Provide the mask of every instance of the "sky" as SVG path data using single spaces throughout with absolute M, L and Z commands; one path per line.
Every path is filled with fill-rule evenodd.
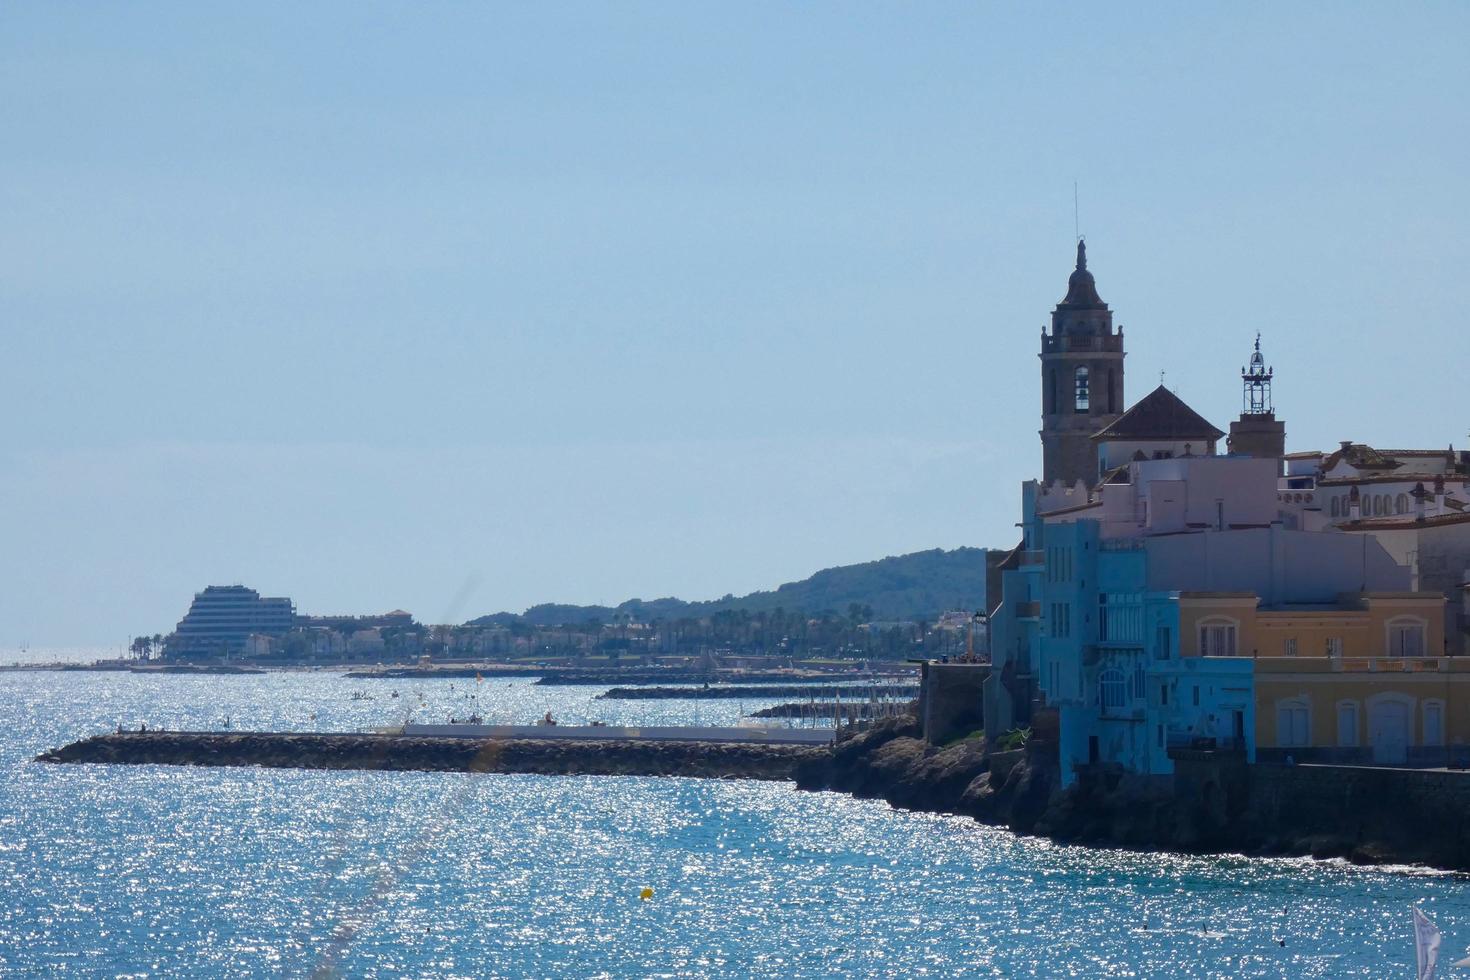
M 320 614 L 407 609 L 433 623 L 550 601 L 613 603 L 630 597 L 699 599 L 772 587 L 826 567 L 937 547 L 1013 545 L 1021 482 L 1039 474 L 1039 333 L 1065 289 L 1079 229 L 1101 293 L 1126 331 L 1128 402 L 1163 382 L 1222 429 L 1240 410 L 1239 370 L 1259 329 L 1293 451 L 1357 440 L 1392 448 L 1470 445 L 1463 299 L 1466 256 L 1470 5 L 1458 4 L 1057 4 L 348 3 L 0 5 L 0 648 L 124 644 L 134 634 L 169 631 L 204 585 L 241 582 Z

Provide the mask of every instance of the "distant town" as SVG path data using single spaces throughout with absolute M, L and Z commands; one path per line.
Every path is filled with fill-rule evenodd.
M 396 610 L 374 615 L 308 615 L 299 613 L 290 598 L 263 596 L 245 585 L 212 585 L 197 594 L 173 632 L 134 638 L 129 651 L 137 660 L 196 663 L 331 664 L 480 661 L 546 664 L 648 666 L 711 658 L 723 663 L 736 659 L 764 665 L 970 656 L 983 641 L 986 566 L 1004 555 L 973 548 L 918 553 L 828 570 L 775 591 L 696 604 L 670 599 L 626 602 L 616 607 L 542 605 L 519 614 L 497 613 L 454 625 L 420 623 L 409 611 Z M 954 608 L 944 609 L 944 595 L 951 595 Z

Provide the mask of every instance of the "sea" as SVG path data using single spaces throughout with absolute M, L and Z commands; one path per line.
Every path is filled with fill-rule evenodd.
M 658 778 L 40 765 L 30 760 L 48 748 L 117 728 L 348 731 L 477 712 L 489 722 L 530 722 L 548 713 L 565 722 L 728 724 L 770 701 L 598 701 L 598 688 L 537 686 L 525 680 L 353 680 L 334 670 L 203 676 L 17 670 L 0 675 L 0 977 L 367 977 L 371 978 L 604 977 L 1414 977 L 1411 909 L 1418 905 L 1443 931 L 1441 975 L 1470 949 L 1470 877 L 1405 867 L 1370 869 L 1304 859 L 1181 856 L 1057 845 L 953 817 L 897 811 L 878 801 L 799 791 L 787 783 Z

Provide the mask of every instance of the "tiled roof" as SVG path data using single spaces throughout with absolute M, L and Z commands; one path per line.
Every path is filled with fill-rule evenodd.
M 1338 462 L 1343 461 L 1360 470 L 1395 469 L 1402 464 L 1365 444 L 1351 443 L 1335 451 L 1323 461 L 1322 466 L 1323 471 L 1332 469 Z
M 1220 438 L 1224 433 L 1202 417 L 1164 386 L 1160 385 L 1112 423 L 1093 435 L 1093 439 L 1103 441 L 1172 441 L 1199 440 L 1203 443 Z M 1206 448 L 1203 444 L 1199 448 L 1203 453 Z
M 1337 526 L 1347 531 L 1372 530 L 1408 530 L 1417 528 L 1441 526 L 1470 523 L 1470 513 L 1457 513 L 1419 519 L 1414 515 L 1399 515 L 1346 522 Z

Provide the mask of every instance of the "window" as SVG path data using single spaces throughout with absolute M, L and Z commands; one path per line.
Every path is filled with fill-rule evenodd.
M 1076 368 L 1075 379 L 1075 412 L 1084 413 L 1089 411 L 1090 404 L 1089 391 L 1089 372 L 1086 366 Z
M 1293 637 L 1285 638 L 1284 647 L 1284 656 L 1290 657 L 1294 657 L 1298 655 L 1298 643 L 1297 638 Z
M 1170 658 L 1171 654 L 1172 633 L 1170 628 L 1166 626 L 1156 627 L 1155 656 L 1162 661 Z
M 1409 505 L 1409 499 L 1406 494 L 1401 493 L 1397 495 L 1395 502 L 1395 511 L 1398 515 L 1407 513 Z
M 1200 705 L 1200 690 L 1198 685 L 1194 685 L 1192 689 L 1192 706 L 1197 707 Z
M 1342 747 L 1356 747 L 1359 743 L 1359 707 L 1357 701 L 1340 701 L 1337 706 L 1337 746 Z
M 1277 703 L 1277 744 L 1281 747 L 1304 747 L 1310 745 L 1310 714 L 1308 705 L 1303 700 L 1293 699 Z
M 1326 655 L 1330 657 L 1341 657 L 1343 646 L 1341 637 L 1328 637 L 1326 640 Z
M 1332 517 L 1336 517 L 1340 516 L 1339 498 L 1335 496 L 1330 499 L 1330 514 Z
M 1224 530 L 1225 524 L 1225 513 L 1224 502 L 1216 500 L 1216 530 Z
M 1426 700 L 1423 704 L 1423 746 L 1442 746 L 1444 742 L 1444 702 L 1437 700 Z
M 1388 623 L 1388 657 L 1421 657 L 1425 655 L 1425 627 L 1422 621 L 1415 620 L 1411 621 L 1398 620 Z
M 1166 682 L 1161 684 L 1160 689 L 1160 706 L 1168 706 L 1168 686 Z
M 1099 699 L 1100 707 L 1105 710 L 1122 708 L 1128 701 L 1124 676 L 1121 671 L 1111 669 L 1102 672 L 1099 679 Z
M 1051 631 L 1052 636 L 1058 638 L 1065 638 L 1070 636 L 1070 603 L 1051 603 L 1049 608 Z
M 1236 652 L 1236 626 L 1232 624 L 1201 624 L 1199 650 L 1201 656 L 1234 656 Z
M 1132 688 L 1131 694 L 1135 701 L 1143 701 L 1146 696 L 1146 677 L 1144 669 L 1141 663 L 1135 665 L 1133 673 Z

